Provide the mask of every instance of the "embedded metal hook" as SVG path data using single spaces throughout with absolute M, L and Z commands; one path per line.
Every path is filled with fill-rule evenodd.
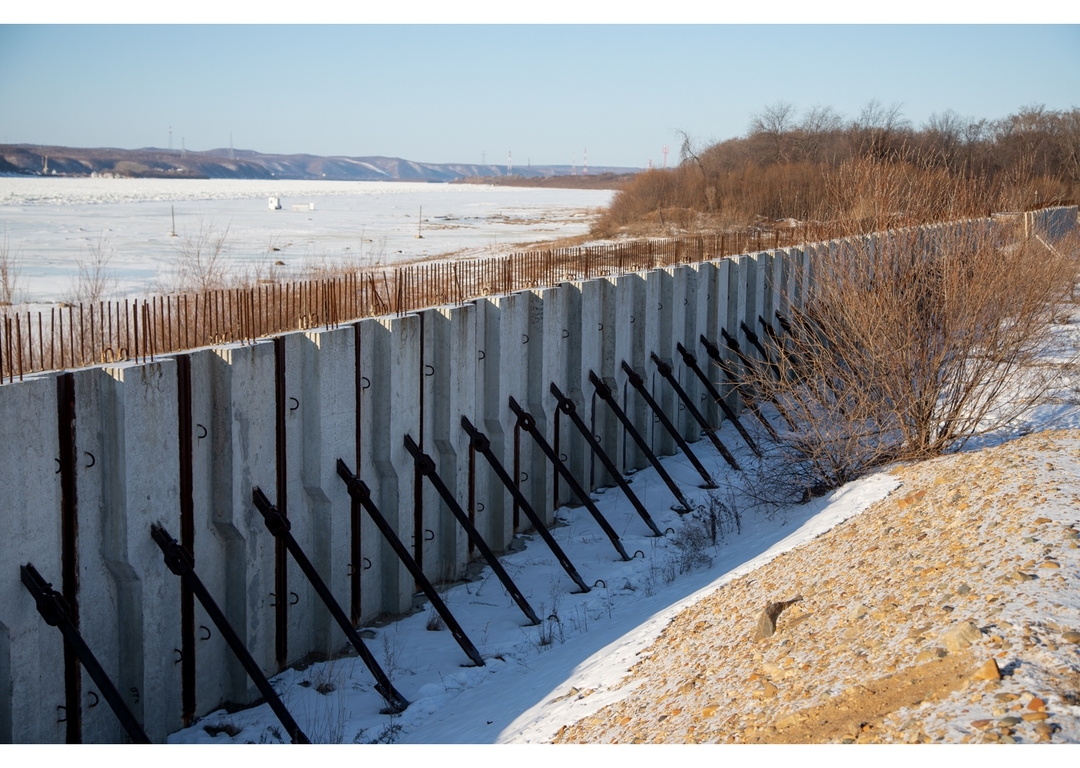
M 53 460 L 57 463 L 58 467 L 54 474 L 60 474 L 61 472 L 62 465 L 58 457 Z
M 180 664 L 183 660 L 183 653 L 180 649 L 174 648 L 174 652 L 177 657 L 174 662 L 174 664 Z
M 476 503 L 477 511 L 480 512 L 484 512 L 486 508 L 483 502 L 478 502 Z
M 662 303 L 658 303 L 658 311 L 662 311 L 663 307 L 663 305 Z
M 295 404 L 290 408 L 290 412 L 297 410 L 300 406 L 299 400 L 294 397 L 289 397 L 289 400 Z
M 297 605 L 299 602 L 299 595 L 294 592 L 289 592 L 293 599 L 290 601 L 289 605 Z
M 96 459 L 94 455 L 90 452 L 84 451 L 84 453 L 90 458 L 90 463 L 85 465 L 85 468 L 89 468 L 93 467 L 96 463 Z
M 367 570 L 371 569 L 372 565 L 371 560 L 365 557 L 361 559 L 364 564 L 362 567 L 363 570 Z
M 423 541 L 433 541 L 435 537 L 434 532 L 429 529 L 424 529 L 424 534 Z
M 675 534 L 675 529 L 671 527 L 668 527 L 664 532 L 665 537 L 670 531 L 671 534 Z
M 594 588 L 602 584 L 605 589 L 607 588 L 607 584 L 606 583 L 603 579 L 598 579 L 594 582 L 593 586 Z
M 643 560 L 645 558 L 645 554 L 642 550 L 638 550 L 634 552 L 633 558 L 637 558 L 639 554 Z
M 370 381 L 366 376 L 361 376 L 361 381 L 365 383 L 361 385 L 361 389 L 364 390 L 368 389 L 371 385 Z
M 524 482 L 528 481 L 529 477 L 528 473 L 524 471 L 523 471 L 519 474 L 521 475 L 520 482 Z
M 204 625 L 200 625 L 200 629 L 206 634 L 200 638 L 205 641 L 211 638 L 212 634 L 210 629 Z
M 97 693 L 91 690 L 92 691 L 88 691 L 88 696 L 93 697 L 93 702 L 87 706 L 91 709 L 95 707 L 99 704 L 99 698 Z
M 57 705 L 58 716 L 57 723 L 63 723 L 67 722 L 67 710 L 66 706 L 62 705 Z M 62 709 L 64 713 L 63 717 L 59 717 L 59 713 Z
M 528 334 L 522 334 L 523 336 L 523 344 L 527 344 L 528 343 L 530 338 Z
M 486 354 L 484 350 L 479 350 L 479 360 L 483 360 L 486 358 Z
M 427 370 L 425 374 L 427 376 L 433 376 L 435 372 L 434 367 L 429 364 L 425 364 L 425 369 L 428 369 Z
M 196 424 L 196 426 L 202 433 L 198 435 L 197 439 L 204 439 L 208 433 L 207 429 L 204 425 L 200 424 Z
M 601 333 L 604 329 L 604 324 L 602 323 L 597 324 L 599 325 L 598 329 Z
M 632 325 L 635 321 L 635 319 L 634 315 L 631 315 L 630 318 L 630 322 Z
M 566 339 L 569 338 L 570 334 L 568 330 L 563 328 L 562 333 L 562 338 Z

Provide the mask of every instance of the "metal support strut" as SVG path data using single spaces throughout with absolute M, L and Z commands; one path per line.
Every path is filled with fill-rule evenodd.
M 745 368 L 749 370 L 756 368 L 756 364 L 743 353 L 737 340 L 729 335 L 725 329 L 721 328 L 721 334 L 729 348 L 732 349 L 739 358 Z M 796 427 L 794 423 L 774 397 L 770 397 L 770 401 L 788 424 L 792 431 L 796 431 Z M 743 331 L 754 337 L 755 343 L 758 348 L 764 355 L 764 351 L 760 344 L 756 342 L 757 336 L 743 323 L 741 323 Z M 773 364 L 765 354 L 765 362 L 771 366 Z M 778 368 L 774 373 L 779 381 Z
M 663 535 L 625 479 L 599 444 L 594 436 L 577 413 L 575 403 L 564 395 L 552 381 L 549 389 L 557 400 L 560 411 L 568 416 L 582 435 L 593 452 L 610 474 L 643 520 L 658 538 Z
M 716 488 L 715 482 L 691 450 L 686 442 L 648 391 L 641 376 L 623 360 L 622 367 L 627 374 L 630 384 L 635 388 L 652 410 L 659 420 L 681 449 L 704 480 L 706 488 Z
M 566 572 L 584 594 L 590 590 L 553 537 L 547 527 L 508 475 L 498 459 L 491 450 L 489 438 L 474 427 L 467 417 L 462 416 L 461 421 L 462 427 L 470 437 L 473 449 L 480 452 L 485 458 L 506 489 L 511 493 L 534 527 Z
M 415 465 L 422 476 L 426 476 L 468 535 L 470 540 L 483 556 L 516 603 L 533 625 L 542 623 L 528 602 L 507 573 L 497 558 L 486 543 L 437 472 L 434 461 L 418 447 L 409 434 L 404 436 L 404 446 L 413 457 Z
M 352 473 L 344 461 L 339 458 L 336 465 L 337 473 L 346 484 L 350 496 L 358 501 L 368 513 L 388 543 L 408 570 L 443 620 L 460 647 L 476 666 L 485 666 L 484 660 L 424 574 L 372 500 L 369 487 Z
M 589 494 L 580 484 L 563 462 L 554 452 L 536 425 L 534 418 L 520 406 L 511 395 L 508 402 L 510 407 L 517 417 L 519 426 L 530 434 L 534 440 L 565 480 L 572 490 L 579 498 L 608 537 L 624 561 L 628 561 L 632 558 L 627 554 L 618 535 L 595 505 Z
M 729 362 L 724 359 L 717 345 L 701 334 L 700 339 L 709 356 L 721 369 L 727 379 L 733 386 L 748 408 L 760 422 L 774 440 L 778 437 L 774 427 L 768 421 L 758 408 L 753 397 L 746 393 L 737 375 L 732 370 Z
M 698 365 L 696 357 L 684 348 L 681 343 L 677 343 L 677 349 L 682 356 L 684 362 L 698 377 L 706 388 L 709 394 L 720 408 L 724 415 L 734 426 L 750 449 L 760 458 L 762 455 L 758 446 L 708 378 Z
M 195 572 L 190 554 L 160 525 L 154 524 L 151 528 L 151 536 L 162 551 L 167 567 L 187 585 L 198 599 L 226 642 L 279 720 L 294 743 L 311 743 L 299 727 L 268 680 Z
M 648 459 L 661 478 L 675 497 L 677 502 L 682 506 L 682 510 L 676 509 L 680 513 L 685 514 L 693 509 L 678 486 L 666 471 L 647 443 L 618 404 L 610 388 L 599 379 L 594 372 L 590 371 L 589 378 L 597 393 L 608 405 L 623 425 L 625 429 Z
M 752 328 L 748 327 L 744 321 L 740 321 L 740 327 L 746 337 L 759 352 L 763 360 L 769 367 L 771 372 L 776 380 L 780 381 L 781 378 L 778 366 L 773 361 L 767 351 L 761 343 L 759 338 Z
M 253 502 L 263 518 L 267 528 L 275 538 L 283 540 L 288 550 L 356 651 L 376 680 L 375 689 L 386 701 L 390 713 L 400 713 L 408 707 L 409 703 L 394 687 L 341 608 L 339 604 L 291 533 L 291 522 L 267 498 L 257 485 L 252 492 Z
M 659 372 L 670 384 L 704 432 L 730 466 L 737 471 L 741 469 L 735 459 L 719 439 L 714 430 L 707 422 L 678 381 L 670 365 L 659 358 L 655 353 L 651 353 L 651 357 Z
M 47 583 L 31 563 L 20 567 L 21 581 L 34 598 L 38 612 L 48 625 L 58 627 L 62 634 L 66 646 L 73 650 L 133 742 L 147 744 L 151 743 L 149 739 L 73 623 L 69 614 L 68 605 L 61 593 L 53 589 L 51 584 Z

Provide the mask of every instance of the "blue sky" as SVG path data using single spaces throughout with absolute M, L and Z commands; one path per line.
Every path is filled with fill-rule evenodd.
M 782 99 L 801 108 L 828 104 L 850 118 L 870 99 L 901 104 L 904 115 L 917 125 L 948 107 L 966 116 L 997 118 L 1030 103 L 1061 110 L 1080 105 L 1080 25 L 1026 26 L 829 25 L 825 26 L 697 25 L 404 25 L 52 26 L 0 25 L 0 142 L 123 147 L 167 146 L 170 125 L 175 146 L 198 150 L 229 146 L 266 152 L 395 156 L 427 162 L 504 162 L 512 150 L 515 165 L 580 163 L 587 147 L 589 166 L 660 164 L 663 144 L 677 156 L 679 129 L 702 141 L 743 135 L 753 113 Z

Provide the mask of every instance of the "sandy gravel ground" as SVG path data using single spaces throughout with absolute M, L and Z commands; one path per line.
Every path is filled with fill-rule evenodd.
M 622 680 L 623 699 L 559 730 L 554 742 L 601 743 L 1080 742 L 1080 430 L 1037 433 L 991 449 L 954 455 L 895 469 L 902 486 L 864 513 L 748 575 L 730 583 L 679 614 Z M 766 604 L 802 598 L 781 612 L 773 637 L 752 640 Z M 591 691 L 574 691 L 570 695 L 587 698 Z

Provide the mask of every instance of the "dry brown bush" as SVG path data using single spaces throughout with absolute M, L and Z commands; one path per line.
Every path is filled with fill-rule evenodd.
M 860 210 L 857 201 L 837 192 L 837 181 L 855 167 L 871 167 L 914 190 L 935 186 L 943 190 L 979 186 L 986 206 L 964 210 L 962 216 L 986 215 L 988 210 L 1027 210 L 1080 200 L 1080 109 L 1059 112 L 1032 105 L 996 121 L 969 119 L 950 111 L 932 116 L 925 126 L 915 130 L 900 112 L 899 106 L 869 102 L 858 116 L 846 123 L 829 108 L 813 107 L 798 120 L 793 106 L 781 103 L 767 107 L 752 120 L 748 135 L 697 149 L 683 133 L 683 160 L 677 168 L 639 173 L 615 196 L 608 211 L 594 224 L 595 235 L 654 234 L 659 226 L 701 231 L 756 225 L 789 218 L 827 222 L 892 213 L 895 219 L 921 223 L 945 220 L 924 210 L 941 207 L 908 194 L 903 205 L 890 210 Z M 697 216 L 672 217 L 667 211 L 676 208 L 697 212 Z
M 769 348 L 769 362 L 750 357 L 744 371 L 745 383 L 761 403 L 777 403 L 798 428 L 780 431 L 772 442 L 770 467 L 783 467 L 787 492 L 805 498 L 839 486 L 878 465 L 901 459 L 920 459 L 958 448 L 973 437 L 1001 428 L 1032 408 L 1056 380 L 1062 367 L 1044 364 L 1059 342 L 1053 331 L 1054 313 L 1068 297 L 1076 279 L 1080 250 L 1075 239 L 1046 246 L 1036 238 L 1026 239 L 980 220 L 969 224 L 905 231 L 874 239 L 864 237 L 813 260 L 813 292 L 802 310 L 790 318 L 791 329 Z

